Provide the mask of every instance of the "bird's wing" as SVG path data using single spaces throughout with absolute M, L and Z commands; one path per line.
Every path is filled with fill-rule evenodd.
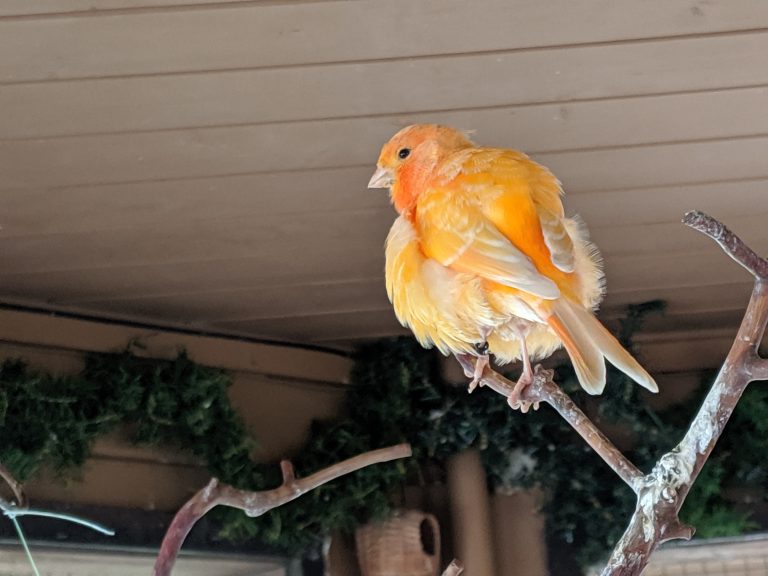
M 562 189 L 558 180 L 549 170 L 531 160 L 524 154 L 511 150 L 489 149 L 478 149 L 474 154 L 468 157 L 464 164 L 463 176 L 457 179 L 465 186 L 476 187 L 483 190 L 481 200 L 488 218 L 508 239 L 530 257 L 541 272 L 548 276 L 558 275 L 552 269 L 568 274 L 575 270 L 575 257 L 573 241 L 565 225 L 564 211 L 561 199 Z
M 556 299 L 561 293 L 555 282 L 540 272 L 530 257 L 510 240 L 486 215 L 483 203 L 484 191 L 476 186 L 480 182 L 462 182 L 464 175 L 460 174 L 448 181 L 431 185 L 421 194 L 417 209 L 417 224 L 424 253 L 444 265 L 458 271 L 472 273 L 484 278 L 534 295 L 544 299 Z
M 550 257 L 553 265 L 563 272 L 570 273 L 575 271 L 575 256 L 573 242 L 565 226 L 563 215 L 558 215 L 537 204 L 537 211 L 541 225 L 541 228 L 544 241 L 550 253 Z

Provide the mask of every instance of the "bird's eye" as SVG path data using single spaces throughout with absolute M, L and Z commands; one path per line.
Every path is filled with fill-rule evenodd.
M 404 159 L 408 157 L 411 151 L 411 150 L 407 148 L 403 148 L 398 151 L 398 156 L 400 159 Z

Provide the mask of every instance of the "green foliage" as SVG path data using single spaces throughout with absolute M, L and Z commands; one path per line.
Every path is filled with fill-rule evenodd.
M 468 396 L 464 387 L 448 386 L 441 380 L 435 353 L 423 350 L 409 338 L 369 344 L 358 351 L 342 418 L 315 423 L 308 442 L 293 461 L 302 476 L 368 450 L 408 440 L 414 448 L 414 459 L 369 467 L 325 485 L 254 520 L 233 509 L 216 509 L 224 538 L 240 540 L 254 538 L 288 552 L 316 549 L 325 534 L 336 530 L 351 531 L 361 522 L 388 515 L 394 497 L 405 483 L 433 473 L 451 455 L 471 447 L 479 448 L 488 473 L 490 488 L 502 490 L 539 485 L 547 495 L 543 505 L 551 535 L 572 545 L 584 565 L 602 558 L 622 533 L 634 504 L 633 494 L 554 411 L 546 408 L 524 415 L 512 410 L 495 394 L 483 388 Z M 0 460 L 24 481 L 44 463 L 63 473 L 83 465 L 94 439 L 121 424 L 131 424 L 137 442 L 178 447 L 199 457 L 214 476 L 245 489 L 269 489 L 281 483 L 278 464 L 255 464 L 250 457 L 254 443 L 226 396 L 231 379 L 224 371 L 197 365 L 183 353 L 171 361 L 142 358 L 127 351 L 120 354 L 88 354 L 84 370 L 75 377 L 57 377 L 34 371 L 16 359 L 0 364 Z M 758 499 L 768 492 L 768 466 L 762 456 L 768 451 L 768 390 L 764 387 L 749 388 L 717 447 L 687 499 L 682 515 L 703 536 L 734 535 L 754 527 L 748 516 L 725 497 L 734 484 Z M 644 471 L 681 439 L 708 386 L 703 386 L 694 400 L 657 415 L 645 401 L 646 394 L 619 372 L 609 367 L 607 391 L 597 400 L 586 395 L 579 387 L 570 365 L 556 367 L 556 380 L 597 422 L 620 427 L 629 434 L 627 456 Z M 663 303 L 655 302 L 630 308 L 620 331 L 621 341 L 631 349 L 631 337 L 647 314 L 663 310 Z

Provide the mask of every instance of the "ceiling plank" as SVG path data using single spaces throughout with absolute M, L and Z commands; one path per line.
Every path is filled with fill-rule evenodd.
M 162 182 L 98 185 L 49 189 L 16 189 L 4 191 L 0 201 L 3 213 L 0 222 L 3 239 L 26 236 L 118 230 L 122 228 L 158 228 L 181 223 L 191 224 L 210 220 L 245 219 L 260 220 L 266 213 L 276 220 L 300 213 L 357 212 L 361 210 L 380 209 L 383 218 L 395 218 L 385 192 L 362 190 L 371 168 L 332 169 L 320 177 L 314 172 L 298 172 L 176 180 Z M 729 223 L 730 219 L 752 214 L 762 206 L 768 190 L 768 178 L 755 180 L 712 182 L 664 186 L 656 188 L 615 190 L 602 192 L 578 191 L 570 187 L 565 197 L 566 212 L 579 214 L 591 230 L 601 227 L 663 223 L 678 223 L 685 212 L 694 208 L 705 211 Z
M 182 9 L 197 6 L 203 8 L 207 6 L 224 5 L 239 3 L 245 4 L 254 3 L 254 0 L 99 0 L 98 5 L 91 0 L 36 0 L 32 2 L 25 0 L 4 0 L 0 5 L 0 17 L 32 17 L 41 18 L 58 17 L 64 15 L 90 16 L 100 16 L 112 11 L 145 11 L 155 9 L 166 9 L 171 8 Z
M 332 174 L 326 158 L 271 152 L 262 156 L 253 153 L 253 142 L 243 133 L 217 137 L 210 132 L 191 131 L 187 134 L 162 133 L 91 138 L 75 142 L 65 139 L 0 143 L 0 171 L 3 175 L 0 189 L 116 183 L 130 181 L 159 180 L 295 170 L 309 171 L 315 169 L 317 180 Z M 563 182 L 567 191 L 623 189 L 719 180 L 760 178 L 768 175 L 768 169 L 763 159 L 768 156 L 768 136 L 750 136 L 715 140 L 533 154 L 535 159 L 550 167 Z M 368 154 L 366 177 L 372 167 L 379 151 L 373 148 Z M 361 193 L 368 179 L 364 176 L 360 186 Z M 346 163 L 338 168 L 353 167 Z
M 482 54 L 367 63 L 220 72 L 66 82 L 3 87 L 0 103 L 10 112 L 0 134 L 2 138 L 129 130 L 145 130 L 212 125 L 230 125 L 378 115 L 414 115 L 431 111 L 556 102 L 566 108 L 550 111 L 550 120 L 539 117 L 536 125 L 568 125 L 567 118 L 557 121 L 554 117 L 571 112 L 568 103 L 573 101 L 750 87 L 768 84 L 768 73 L 760 56 L 768 51 L 768 32 L 700 38 L 669 40 L 622 45 L 556 48 L 499 55 Z M 471 122 L 465 128 L 480 127 L 471 115 L 455 118 L 455 123 Z M 677 109 L 685 118 L 694 113 L 681 102 Z M 415 119 L 389 118 L 389 127 Z M 382 137 L 380 125 L 373 130 L 376 138 Z M 742 98 L 759 98 L 759 94 L 746 93 Z M 580 118 L 579 110 L 573 110 L 575 124 Z M 664 120 L 684 127 L 671 116 Z M 632 122 L 629 112 L 621 122 Z M 545 148 L 532 141 L 533 149 Z M 311 107 L 305 95 L 312 93 Z M 424 119 L 440 119 L 434 113 Z M 470 93 L 464 88 L 467 84 L 474 87 Z M 726 106 L 739 118 L 739 111 Z M 600 121 L 604 131 L 611 127 Z M 724 112 L 715 109 L 716 118 Z M 22 118 L 16 113 L 23 106 Z M 502 142 L 509 145 L 508 134 Z M 667 105 L 676 106 L 673 98 Z
M 80 269 L 106 268 L 191 261 L 215 265 L 216 261 L 234 259 L 301 270 L 311 257 L 325 262 L 345 253 L 351 241 L 369 250 L 369 258 L 381 259 L 382 245 L 394 218 L 389 210 L 362 210 L 355 212 L 305 212 L 271 217 L 266 223 L 250 216 L 217 220 L 191 221 L 167 221 L 160 228 L 126 227 L 82 233 L 69 232 L 39 236 L 10 237 L 3 240 L 3 277 L 21 274 Z M 677 222 L 593 229 L 592 237 L 604 256 L 619 257 L 661 253 L 678 255 L 707 251 L 710 242 L 702 235 L 694 233 Z M 757 207 L 749 216 L 729 219 L 729 223 L 757 248 L 768 244 L 768 228 L 764 224 L 768 212 Z M 323 253 L 313 252 L 313 246 L 322 246 Z
M 339 211 L 380 209 L 394 215 L 385 192 L 364 189 L 372 167 L 335 169 L 324 172 L 297 172 L 230 176 L 153 182 L 36 189 L 18 189 L 3 191 L 0 200 L 3 210 L 0 220 L 3 238 L 40 234 L 75 233 L 100 230 L 105 231 L 137 227 L 158 228 L 181 223 L 196 225 L 205 221 L 237 218 L 260 222 L 266 215 L 285 218 L 291 215 L 310 212 L 317 214 Z
M 573 11 L 569 0 L 555 0 L 543 4 L 535 0 L 521 0 L 512 4 L 503 0 L 487 0 L 482 10 L 461 0 L 323 2 L 260 2 L 209 9 L 191 6 L 175 10 L 145 10 L 114 13 L 95 11 L 68 17 L 0 20 L 0 80 L 8 82 L 83 77 L 168 73 L 181 71 L 286 66 L 309 63 L 370 60 L 439 54 L 523 49 L 551 45 L 567 45 L 675 35 L 720 33 L 768 26 L 768 7 L 746 0 L 735 0 L 692 6 L 683 0 L 614 1 L 589 0 Z M 19 6 L 12 2 L 1 14 L 19 14 Z M 467 33 L 466 24 L 469 20 L 482 34 Z M 30 12 L 54 6 L 49 0 Z M 111 0 L 107 7 L 120 5 Z
M 175 138 L 192 128 L 210 128 L 193 134 L 210 134 L 209 138 L 219 140 L 247 138 L 252 155 L 269 157 L 279 152 L 322 159 L 329 164 L 364 162 L 396 129 L 411 123 L 440 123 L 475 130 L 477 139 L 486 144 L 514 146 L 537 152 L 588 147 L 602 147 L 733 136 L 768 132 L 768 120 L 752 112 L 768 105 L 768 86 L 583 101 L 432 112 L 397 112 L 381 116 L 318 120 L 293 120 L 287 124 L 263 124 L 265 110 L 254 106 L 247 90 L 236 87 L 226 91 L 229 97 L 203 99 L 170 83 L 168 93 L 151 88 L 152 79 L 134 80 L 124 91 L 106 82 L 36 84 L 4 87 L 0 94 L 0 108 L 6 112 L 0 129 L 0 140 L 37 139 L 78 135 L 111 135 L 128 132 L 179 130 Z
M 230 321 L 237 322 L 266 319 L 301 317 L 332 314 L 385 311 L 391 308 L 386 296 L 383 277 L 368 280 L 271 286 L 249 289 L 225 290 L 157 296 L 116 297 L 99 301 L 71 301 L 66 305 L 82 308 L 95 308 L 108 305 L 110 309 L 119 310 L 121 315 L 168 319 L 195 318 L 194 323 L 203 326 L 209 323 Z M 677 288 L 663 288 L 639 292 L 634 290 L 619 292 L 609 291 L 600 311 L 600 317 L 613 321 L 625 316 L 627 306 L 655 299 L 663 300 L 667 303 L 665 318 L 744 310 L 752 288 L 752 283 L 728 283 Z
M 43 305 L 54 306 L 73 301 L 94 301 L 119 297 L 130 298 L 138 295 L 183 293 L 192 287 L 202 292 L 220 290 L 252 289 L 263 286 L 376 278 L 383 268 L 383 257 L 379 250 L 374 251 L 347 240 L 347 249 L 329 252 L 309 247 L 303 251 L 311 253 L 301 262 L 287 261 L 283 258 L 272 259 L 262 254 L 249 258 L 221 260 L 206 262 L 184 262 L 147 265 L 133 265 L 85 270 L 68 270 L 0 275 L 3 296 L 6 301 L 38 302 Z M 744 281 L 749 277 L 738 265 L 726 258 L 714 247 L 702 253 L 686 254 L 657 254 L 605 259 L 609 292 L 647 292 L 649 296 L 658 290 Z M 110 310 L 108 304 L 95 304 L 90 312 Z
M 109 300 L 109 308 L 119 309 L 121 313 L 142 317 L 173 318 L 194 318 L 196 324 L 204 325 L 217 321 L 280 318 L 344 312 L 352 310 L 387 310 L 389 306 L 382 278 L 365 280 L 269 286 L 252 289 L 200 293 L 149 298 L 115 298 Z M 77 306 L 95 308 L 100 302 L 88 301 L 69 301 Z

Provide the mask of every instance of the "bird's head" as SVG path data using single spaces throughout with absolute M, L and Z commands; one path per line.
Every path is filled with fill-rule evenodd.
M 418 124 L 406 127 L 399 131 L 383 146 L 377 164 L 377 168 L 368 184 L 368 188 L 389 188 L 392 200 L 398 212 L 405 213 L 413 207 L 421 189 L 437 164 L 447 154 L 474 144 L 461 132 L 450 127 L 432 124 Z

